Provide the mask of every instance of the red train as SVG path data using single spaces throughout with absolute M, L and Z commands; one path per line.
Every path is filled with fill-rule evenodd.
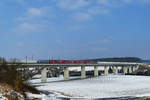
M 87 63 L 92 64 L 94 63 L 94 61 L 88 60 L 38 60 L 37 63 L 49 63 L 54 64 L 58 63 L 63 64 L 70 63 L 77 64 L 75 63 L 80 63 L 89 64 Z

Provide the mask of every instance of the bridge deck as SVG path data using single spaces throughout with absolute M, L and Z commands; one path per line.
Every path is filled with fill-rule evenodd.
M 90 67 L 95 66 L 100 66 L 98 67 L 103 66 L 135 66 L 140 64 L 138 63 L 105 63 L 91 64 L 51 64 L 37 63 L 15 63 L 17 64 L 8 63 L 8 65 L 19 65 L 24 66 L 37 67 L 35 66 L 46 67 L 44 66 L 49 67 L 55 67 L 53 66 L 58 67 L 74 67 L 89 66 L 89 67 L 92 66 Z

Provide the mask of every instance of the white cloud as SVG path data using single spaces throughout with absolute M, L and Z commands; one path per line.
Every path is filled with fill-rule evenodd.
M 91 14 L 109 14 L 110 12 L 110 10 L 109 9 L 97 6 L 98 7 L 92 7 L 88 9 L 88 12 Z
M 105 5 L 109 5 L 110 3 L 110 1 L 108 0 L 98 0 L 99 3 Z
M 60 8 L 57 10 L 62 11 L 62 9 L 67 10 L 73 10 L 72 12 L 67 15 L 70 18 L 72 18 L 68 20 L 71 21 L 69 20 L 74 21 L 88 21 L 92 19 L 93 17 L 94 19 L 93 15 L 104 14 L 102 15 L 109 14 L 111 11 L 111 9 L 105 6 L 107 6 L 111 4 L 115 4 L 116 2 L 117 1 L 121 1 L 119 0 L 99 0 L 94 1 L 86 0 L 52 0 L 55 1 L 56 5 L 55 7 L 56 7 Z M 51 18 L 51 17 L 55 17 L 59 18 L 58 17 L 56 12 L 54 12 L 54 8 L 48 7 L 49 6 L 45 7 L 45 6 L 43 7 L 36 8 L 32 7 L 34 8 L 29 8 L 24 16 L 21 16 L 17 18 L 17 21 L 31 23 L 35 22 L 34 23 L 34 24 L 38 22 L 38 25 L 40 23 L 42 23 L 38 21 L 41 21 L 45 19 L 47 20 Z M 97 4 L 97 1 L 100 3 L 101 4 Z M 113 3 L 114 1 L 115 3 Z
M 100 6 L 107 7 L 121 7 L 126 4 L 128 4 L 132 2 L 132 0 L 98 0 L 98 4 L 99 2 Z M 137 0 L 135 0 L 135 1 L 136 1 Z
M 42 16 L 43 14 L 43 13 L 42 9 L 36 8 L 30 8 L 28 11 L 29 15 L 36 16 Z
M 33 24 L 28 23 L 24 23 L 19 25 L 20 29 L 25 30 L 34 30 L 32 31 L 36 30 L 36 28 L 37 26 Z
M 38 16 L 36 17 L 41 16 L 47 16 L 51 15 L 52 9 L 51 11 L 52 8 L 48 6 L 42 6 L 44 7 L 34 8 L 29 8 L 27 12 L 27 15 L 30 16 Z
M 141 3 L 145 4 L 149 4 L 150 2 L 150 0 L 98 0 L 98 3 L 103 6 L 106 7 L 118 7 L 128 4 L 141 4 Z
M 90 4 L 89 3 L 87 0 L 57 0 L 57 4 L 58 2 L 57 6 L 64 9 L 70 10 L 74 10 L 79 8 L 84 7 Z
M 65 13 L 66 14 L 62 19 L 62 23 L 65 22 L 65 24 L 72 23 L 81 22 L 85 22 L 94 19 L 95 15 L 106 15 L 111 13 L 111 9 L 114 7 L 124 7 L 121 5 L 125 5 L 140 2 L 146 3 L 150 3 L 150 0 L 93 0 L 95 1 L 87 0 L 52 0 L 55 1 L 56 5 L 49 7 L 51 6 L 42 6 L 37 8 L 35 7 L 27 8 L 27 11 L 21 16 L 17 18 L 16 19 L 16 24 L 19 25 L 15 27 L 16 33 L 18 29 L 19 30 L 22 30 L 18 32 L 24 31 L 26 33 L 30 31 L 31 34 L 31 32 L 35 32 L 38 30 L 40 31 L 44 29 L 42 28 L 49 27 L 51 24 L 52 28 L 57 30 L 58 27 L 56 25 L 55 28 L 52 24 L 53 22 L 55 26 L 58 18 L 59 19 L 61 18 L 59 17 Z M 69 24 L 70 29 L 75 30 L 80 30 L 82 26 L 77 23 L 79 25 L 76 25 L 72 24 L 72 26 Z M 19 2 L 26 2 L 30 0 L 28 0 L 16 0 Z M 67 11 L 62 11 L 62 9 Z M 56 9 L 57 7 L 57 11 Z M 70 11 L 71 9 L 71 13 Z M 54 21 L 53 19 L 54 17 Z M 62 14 L 59 14 L 60 13 Z M 59 16 L 56 16 L 57 15 Z
M 20 24 L 16 27 L 15 28 L 13 31 L 16 33 L 21 34 L 28 34 L 34 32 L 38 32 L 43 31 L 41 30 L 45 27 L 44 26 L 39 24 L 25 23 L 22 23 Z
M 92 16 L 88 13 L 76 13 L 72 15 L 72 18 L 77 21 L 85 21 L 93 19 L 92 18 Z
M 28 8 L 26 12 L 24 13 L 25 14 L 15 19 L 15 21 L 17 25 L 18 26 L 14 27 L 13 31 L 16 33 L 26 33 L 39 32 L 43 31 L 50 23 L 49 20 L 52 16 L 51 15 L 51 7 L 44 6 L 44 7 L 35 8 L 31 7 L 33 8 Z
M 52 12 L 51 11 L 51 7 L 44 6 L 46 7 L 34 8 L 28 8 L 24 15 L 17 18 L 16 17 L 16 21 L 26 21 L 33 22 L 34 20 L 39 21 L 39 20 L 44 18 L 49 19 L 47 18 L 55 17 L 51 14 Z
M 24 0 L 16 0 L 17 3 L 24 3 Z

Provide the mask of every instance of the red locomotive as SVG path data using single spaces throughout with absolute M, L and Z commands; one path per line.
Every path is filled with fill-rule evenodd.
M 80 63 L 84 64 L 82 63 L 87 64 L 93 64 L 94 62 L 95 61 L 87 60 L 38 60 L 37 63 L 45 63 L 58 64 L 56 63 L 60 64 L 64 64 L 71 63 L 75 64 L 79 63 L 80 65 Z

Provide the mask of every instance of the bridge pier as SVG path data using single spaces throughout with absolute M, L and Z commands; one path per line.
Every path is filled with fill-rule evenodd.
M 133 66 L 133 72 L 136 71 L 136 66 Z
M 133 67 L 129 66 L 129 74 L 133 73 L 132 72 L 132 68 Z
M 128 69 L 126 65 L 125 67 L 124 65 L 123 70 L 124 75 L 128 73 Z
M 138 70 L 140 66 L 141 65 L 136 65 L 135 71 L 136 70 Z
M 50 78 L 53 76 L 52 73 L 52 71 L 50 70 L 48 71 L 47 72 L 47 77 Z
M 99 76 L 98 70 L 98 66 L 94 66 L 94 75 L 95 77 Z
M 114 75 L 118 75 L 118 67 L 116 66 L 117 67 L 113 67 L 113 71 Z
M 134 66 L 131 67 L 132 72 L 134 72 Z
M 109 73 L 109 66 L 104 66 L 104 75 L 108 75 Z
M 44 83 L 47 81 L 47 68 L 44 68 L 41 72 L 41 82 Z
M 68 67 L 64 67 L 64 80 L 69 80 L 69 68 Z
M 87 78 L 86 77 L 86 75 L 85 66 L 81 66 L 81 79 Z

